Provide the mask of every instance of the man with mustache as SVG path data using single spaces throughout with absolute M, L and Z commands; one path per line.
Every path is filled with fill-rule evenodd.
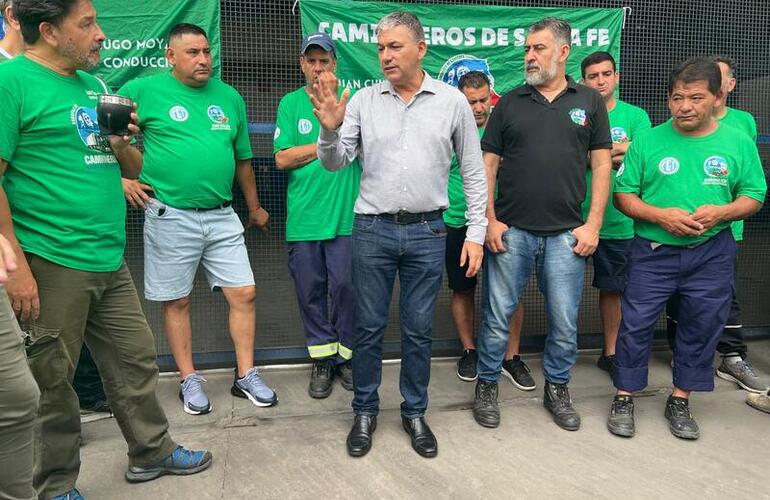
M 192 332 L 190 320 L 190 297 L 198 265 L 202 264 L 212 291 L 221 290 L 228 303 L 230 334 L 234 344 L 237 366 L 231 394 L 248 399 L 257 406 L 273 406 L 277 401 L 277 395 L 262 379 L 254 363 L 255 313 L 255 284 L 243 235 L 244 227 L 232 206 L 232 184 L 235 176 L 248 206 L 249 224 L 267 232 L 269 215 L 260 205 L 251 161 L 252 157 L 245 103 L 236 90 L 218 79 L 211 79 L 211 51 L 205 31 L 198 26 L 182 23 L 171 28 L 166 56 L 172 68 L 170 72 L 137 79 L 126 84 L 119 92 L 137 102 L 145 146 L 143 155 L 132 145 L 115 152 L 121 165 L 141 174 L 138 181 L 123 181 L 126 198 L 136 206 L 144 208 L 145 298 L 163 303 L 165 334 L 181 377 L 179 395 L 185 412 L 192 415 L 206 414 L 213 408 L 202 385 L 206 380 L 195 371 L 192 353 Z
M 580 428 L 580 416 L 573 406 L 567 386 L 577 355 L 577 318 L 583 289 L 585 261 L 596 249 L 608 196 L 611 167 L 611 141 L 607 110 L 598 92 L 575 82 L 564 70 L 570 51 L 571 28 L 565 21 L 555 18 L 546 18 L 530 26 L 525 48 L 526 84 L 511 91 L 501 98 L 491 115 L 481 143 L 487 175 L 488 198 L 486 243 L 489 250 L 485 265 L 486 297 L 483 321 L 478 341 L 479 365 L 473 416 L 482 427 L 499 426 L 498 381 L 509 335 L 508 326 L 534 270 L 546 303 L 548 326 L 544 355 L 544 404 L 559 427 L 573 431 Z M 591 207 L 584 221 L 580 208 L 586 192 L 585 167 L 588 154 L 593 177 Z M 498 189 L 497 199 L 493 196 L 496 185 Z
M 308 392 L 311 397 L 321 399 L 331 395 L 335 375 L 339 377 L 342 387 L 352 391 L 352 352 L 354 300 L 351 273 L 351 238 L 354 204 L 360 181 L 360 167 L 357 161 L 336 173 L 324 169 L 317 157 L 317 139 L 320 129 L 310 98 L 313 84 L 325 70 L 333 73 L 336 67 L 335 42 L 325 33 L 311 33 L 302 39 L 300 65 L 307 84 L 283 97 L 278 107 L 274 140 L 276 168 L 288 172 L 286 233 L 289 269 L 294 283 L 305 332 L 308 352 L 313 362 Z
M 105 38 L 90 0 L 14 0 L 14 11 L 27 47 L 23 54 L 0 65 L 0 121 L 0 172 L 4 186 L 0 190 L 0 232 L 14 247 L 19 268 L 10 276 L 5 289 L 21 317 L 31 369 L 40 389 L 40 411 L 36 421 L 36 451 L 33 483 L 40 499 L 82 499 L 75 485 L 79 472 L 80 422 L 77 397 L 70 384 L 83 340 L 88 343 L 101 372 L 109 401 L 128 446 L 127 480 L 135 482 L 151 480 L 165 474 L 191 474 L 209 468 L 212 458 L 209 452 L 187 450 L 177 445 L 168 434 L 168 423 L 155 394 L 158 375 L 153 335 L 146 321 L 130 274 L 123 259 L 125 242 L 125 206 L 120 185 L 121 169 L 112 151 L 124 148 L 137 128 L 132 123 L 129 137 L 100 136 L 95 109 L 98 95 L 107 91 L 103 82 L 83 71 L 94 68 L 99 63 L 100 47 Z M 127 167 L 123 175 L 136 174 Z
M 458 157 L 468 209 L 468 229 L 458 265 L 468 264 L 467 277 L 473 277 L 481 266 L 486 219 L 483 214 L 486 194 L 477 127 L 466 99 L 457 89 L 430 77 L 420 66 L 427 50 L 422 24 L 413 13 L 398 11 L 383 17 L 376 27 L 378 55 L 385 81 L 358 91 L 348 102 L 348 90 L 338 97 L 336 77 L 328 71 L 321 76 L 311 95 L 322 128 L 318 143 L 318 155 L 325 168 L 338 171 L 358 156 L 362 169 L 360 192 L 354 208 L 352 263 L 356 297 L 353 371 L 355 419 L 347 440 L 348 454 L 361 457 L 370 450 L 377 421 L 382 365 L 382 345 L 396 273 L 399 277 L 402 358 L 400 382 L 402 427 L 409 434 L 413 449 L 423 457 L 436 457 L 438 449 L 437 441 L 426 421 L 430 372 L 433 312 L 443 273 L 446 231 L 441 212 L 448 206 L 447 182 L 453 149 Z
M 628 258 L 627 286 L 622 297 L 622 320 L 617 342 L 613 381 L 617 390 L 606 423 L 610 433 L 629 438 L 635 434 L 633 393 L 646 388 L 649 356 L 654 327 L 668 299 L 676 293 L 680 298 L 672 374 L 673 389 L 667 400 L 664 413 L 671 433 L 678 438 L 691 440 L 699 438 L 699 428 L 690 411 L 689 396 L 692 391 L 712 391 L 714 386 L 713 360 L 716 347 L 728 318 L 734 289 L 734 261 L 737 249 L 730 227 L 732 221 L 744 219 L 760 210 L 766 193 L 766 181 L 756 146 L 749 136 L 738 129 L 720 124 L 713 111 L 722 104 L 721 74 L 717 63 L 707 58 L 693 58 L 677 66 L 670 74 L 668 85 L 668 105 L 673 119 L 638 136 L 627 152 L 623 169 L 616 178 L 615 203 L 621 211 L 635 220 L 635 238 L 630 248 Z

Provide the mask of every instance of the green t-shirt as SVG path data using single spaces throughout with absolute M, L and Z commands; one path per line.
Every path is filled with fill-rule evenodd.
M 0 50 L 0 63 L 10 60 L 12 57 L 4 51 L 1 48 Z
M 718 119 L 721 123 L 735 128 L 745 133 L 756 143 L 757 137 L 757 130 L 756 123 L 753 117 L 750 113 L 740 110 L 726 107 L 726 113 L 722 117 Z M 731 229 L 737 242 L 743 240 L 744 220 L 732 222 Z
M 23 249 L 65 267 L 91 272 L 109 272 L 117 270 L 122 265 L 125 243 L 125 202 L 122 191 L 120 169 L 106 138 L 100 135 L 95 109 L 98 95 L 106 92 L 106 87 L 95 77 L 79 71 L 73 76 L 61 75 L 21 55 L 0 65 L 0 123 L 0 153 L 8 166 L 2 182 L 11 210 L 16 235 Z
M 616 180 L 616 192 L 637 194 L 644 202 L 656 207 L 678 207 L 691 213 L 704 204 L 723 205 L 730 203 L 740 196 L 746 196 L 763 203 L 766 191 L 766 181 L 756 146 L 749 137 L 733 128 L 720 125 L 714 132 L 702 137 L 685 136 L 676 131 L 672 123 L 669 121 L 635 138 L 626 155 L 623 168 L 619 170 Z M 663 244 L 682 246 L 702 243 L 730 225 L 729 221 L 718 224 L 700 236 L 678 237 L 653 223 L 636 220 L 635 231 L 641 237 Z
M 140 181 L 151 186 L 159 201 L 177 208 L 210 208 L 231 200 L 236 160 L 252 159 L 245 103 L 237 91 L 220 80 L 212 78 L 204 87 L 196 88 L 185 85 L 168 72 L 132 80 L 118 92 L 136 101 L 144 140 L 144 158 Z
M 453 153 L 448 180 L 448 194 L 449 206 L 443 215 L 444 221 L 446 225 L 454 228 L 461 228 L 467 225 L 467 221 L 465 214 L 467 210 L 467 206 L 463 189 L 463 181 L 459 165 L 456 157 Z M 483 136 L 484 128 L 478 128 L 479 136 Z
M 648 114 L 643 109 L 616 99 L 616 106 L 608 113 L 610 122 L 612 142 L 617 143 L 625 143 L 632 142 L 638 133 L 651 128 L 651 124 Z M 604 215 L 602 227 L 600 231 L 600 238 L 612 240 L 629 239 L 634 236 L 634 229 L 633 220 L 622 213 L 613 205 L 613 195 L 617 170 L 612 170 L 611 175 L 611 181 L 610 194 Z M 592 172 L 589 167 L 586 176 L 586 197 L 582 205 L 583 219 L 586 220 L 590 209 Z
M 351 235 L 354 215 L 353 207 L 359 192 L 361 170 L 358 160 L 354 160 L 349 166 L 341 170 L 333 172 L 326 170 L 317 158 L 304 166 L 288 171 L 286 237 L 286 241 L 317 241 Z M 279 103 L 274 138 L 274 153 L 289 148 L 316 143 L 321 126 L 313 113 L 313 106 L 304 86 L 284 96 Z

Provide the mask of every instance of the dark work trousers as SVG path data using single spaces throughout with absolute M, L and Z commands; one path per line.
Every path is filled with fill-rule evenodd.
M 747 356 L 747 346 L 744 339 L 742 328 L 742 324 L 741 311 L 736 292 L 738 269 L 738 262 L 737 255 L 734 264 L 734 286 L 729 314 L 727 323 L 720 337 L 716 350 L 723 356 L 739 354 L 745 360 Z M 673 352 L 674 340 L 676 332 L 679 307 L 679 296 L 675 295 L 667 302 L 666 309 L 667 331 L 667 338 L 669 347 Z M 737 247 L 740 248 L 740 242 Z
M 710 391 L 714 388 L 713 358 L 717 343 L 728 318 L 733 290 L 733 267 L 736 251 L 736 244 L 728 228 L 696 247 L 657 246 L 648 240 L 637 237 L 631 246 L 627 271 L 628 284 L 622 297 L 622 320 L 618 336 L 613 381 L 616 388 L 629 391 L 642 390 L 647 386 L 648 366 L 654 327 L 667 301 L 675 294 L 680 295 L 679 321 L 675 340 L 673 378 L 674 387 L 689 391 Z
M 349 361 L 353 355 L 354 309 L 355 302 L 351 274 L 351 238 L 347 236 L 340 236 L 329 240 L 300 242 L 289 242 L 288 247 L 290 272 L 293 279 L 305 331 L 307 346 L 310 357 L 314 359 L 334 359 L 337 364 Z

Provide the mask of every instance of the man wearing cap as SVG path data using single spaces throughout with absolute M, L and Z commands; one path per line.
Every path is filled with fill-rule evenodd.
M 476 124 L 466 98 L 455 88 L 431 78 L 420 65 L 427 51 L 422 24 L 413 14 L 401 11 L 385 15 L 376 26 L 379 62 L 386 80 L 357 92 L 348 103 L 348 90 L 339 97 L 336 76 L 325 71 L 313 87 L 312 99 L 321 127 L 317 153 L 325 169 L 341 170 L 358 156 L 362 170 L 360 190 L 354 209 L 352 260 L 353 283 L 356 297 L 353 370 L 355 419 L 347 440 L 348 454 L 361 457 L 370 450 L 377 421 L 382 365 L 382 345 L 396 274 L 400 284 L 401 370 L 400 380 L 402 425 L 415 451 L 423 457 L 435 457 L 438 450 L 437 441 L 425 419 L 428 402 L 433 312 L 443 273 L 446 233 L 442 212 L 448 205 L 448 177 L 453 149 L 460 165 L 467 205 L 468 230 L 458 265 L 468 264 L 467 277 L 475 276 L 482 262 L 485 227 L 486 185 Z
M 274 147 L 276 167 L 288 174 L 286 234 L 289 269 L 294 283 L 306 337 L 308 352 L 313 362 L 308 392 L 312 398 L 325 398 L 331 394 L 333 378 L 338 375 L 345 390 L 352 390 L 352 349 L 354 301 L 350 268 L 353 208 L 360 180 L 360 167 L 356 159 L 344 169 L 334 172 L 324 169 L 317 157 L 316 143 L 320 129 L 309 94 L 319 75 L 326 71 L 334 73 L 336 68 L 336 54 L 333 40 L 326 33 L 314 33 L 303 37 L 299 62 L 307 84 L 281 98 L 277 113 Z
M 271 406 L 277 402 L 277 395 L 262 380 L 253 362 L 255 329 L 255 284 L 243 236 L 244 227 L 232 207 L 232 185 L 234 176 L 244 194 L 249 213 L 249 224 L 267 231 L 268 214 L 260 205 L 251 163 L 252 153 L 249 137 L 245 103 L 236 90 L 217 79 L 211 79 L 211 56 L 209 43 L 204 30 L 195 25 L 183 23 L 173 27 L 169 34 L 166 54 L 173 71 L 135 80 L 126 84 L 119 92 L 137 102 L 145 148 L 143 156 L 133 145 L 115 152 L 120 163 L 141 171 L 140 182 L 124 181 L 124 193 L 129 201 L 144 208 L 145 298 L 163 303 L 165 334 L 181 376 L 180 398 L 185 412 L 195 415 L 208 413 L 213 408 L 201 384 L 206 381 L 195 371 L 192 355 L 192 334 L 190 320 L 190 297 L 198 265 L 202 264 L 212 290 L 221 289 L 228 303 L 230 333 L 235 349 L 237 372 L 231 391 L 234 396 L 247 398 L 257 406 Z

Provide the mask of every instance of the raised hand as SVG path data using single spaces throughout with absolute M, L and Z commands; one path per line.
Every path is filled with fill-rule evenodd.
M 336 75 L 328 71 L 324 71 L 313 84 L 310 99 L 314 106 L 313 112 L 323 127 L 329 130 L 335 130 L 340 127 L 344 119 L 346 107 L 350 93 L 350 89 L 345 89 L 340 98 L 337 97 L 338 83 Z

